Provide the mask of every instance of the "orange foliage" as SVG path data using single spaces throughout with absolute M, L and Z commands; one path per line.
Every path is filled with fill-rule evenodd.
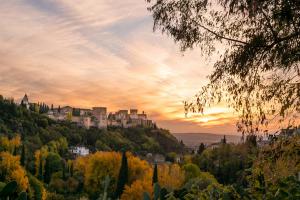
M 152 171 L 151 167 L 147 161 L 142 160 L 139 158 L 134 156 L 130 153 L 127 153 L 128 160 L 129 176 L 129 185 L 135 181 L 137 180 L 150 181 L 151 183 L 152 177 Z
M 178 164 L 173 164 L 169 165 L 167 164 L 163 164 L 158 166 L 158 177 L 159 183 L 161 187 L 164 187 L 170 190 L 177 189 L 181 187 L 184 182 L 185 177 L 184 176 L 184 172 L 183 172 Z
M 26 175 L 26 171 L 22 168 L 20 164 L 20 160 L 19 156 L 14 156 L 7 152 L 1 152 L 0 155 L 0 170 L 4 176 L 6 182 L 8 182 L 14 180 L 18 183 L 18 191 L 26 191 L 29 185 L 28 179 Z
M 136 180 L 129 186 L 126 185 L 123 193 L 121 197 L 121 200 L 134 200 L 143 199 L 143 193 L 145 192 L 149 192 L 147 193 L 151 194 L 153 193 L 153 189 L 151 181 L 148 181 Z

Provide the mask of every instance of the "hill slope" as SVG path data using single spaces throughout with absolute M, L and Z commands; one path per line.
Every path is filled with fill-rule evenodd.
M 91 151 L 98 150 L 116 150 L 116 151 L 125 149 L 140 154 L 150 152 L 154 153 L 181 152 L 183 147 L 174 136 L 170 134 L 168 130 L 159 129 L 141 128 L 143 127 L 126 129 L 118 128 L 103 130 L 95 128 L 87 129 L 80 127 L 73 123 L 65 121 L 53 121 L 45 115 L 36 112 L 30 111 L 23 107 L 15 104 L 12 100 L 5 99 L 0 95 L 0 134 L 12 137 L 17 134 L 20 134 L 23 141 L 26 141 L 32 152 L 51 142 L 51 141 L 66 140 L 68 146 L 82 145 L 87 146 Z

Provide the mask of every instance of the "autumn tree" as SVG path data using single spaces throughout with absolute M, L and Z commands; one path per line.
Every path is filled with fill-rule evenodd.
M 167 188 L 168 190 L 172 190 L 177 189 L 181 187 L 185 179 L 184 173 L 178 164 L 172 164 L 170 165 L 166 164 L 162 164 L 158 166 L 158 181 L 161 186 Z
M 221 58 L 214 63 L 214 70 L 209 77 L 210 83 L 199 90 L 195 98 L 185 102 L 186 113 L 195 112 L 203 112 L 204 107 L 221 102 L 227 102 L 229 106 L 235 109 L 240 116 L 237 126 L 238 130 L 244 133 L 255 133 L 263 131 L 267 131 L 269 123 L 281 122 L 279 126 L 297 125 L 300 111 L 300 34 L 300 1 L 290 0 L 238 0 L 147 0 L 149 4 L 149 10 L 152 14 L 154 21 L 154 30 L 158 29 L 174 38 L 175 42 L 179 43 L 182 51 L 197 47 L 201 49 L 203 55 L 217 55 Z M 221 53 L 216 52 L 221 49 Z
M 124 191 L 121 197 L 121 200 L 132 200 L 143 199 L 143 193 L 145 192 L 149 192 L 147 193 L 152 194 L 153 190 L 153 188 L 150 181 L 144 181 L 138 180 L 134 182 L 129 186 L 127 184 L 124 189 Z
M 18 192 L 25 191 L 28 189 L 29 185 L 28 179 L 26 175 L 26 171 L 24 170 L 20 164 L 19 156 L 14 156 L 7 152 L 0 152 L 0 175 L 2 179 L 6 182 L 13 180 L 15 180 L 18 184 Z
M 119 173 L 117 185 L 116 192 L 115 194 L 116 198 L 120 198 L 122 194 L 126 184 L 128 183 L 128 163 L 127 158 L 125 150 L 122 155 L 122 161 Z

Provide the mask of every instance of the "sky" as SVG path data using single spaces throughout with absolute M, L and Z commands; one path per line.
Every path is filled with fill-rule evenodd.
M 76 107 L 89 108 L 95 106 L 106 106 L 112 112 L 122 109 L 136 108 L 140 111 L 145 111 L 160 127 L 168 129 L 172 132 L 199 132 L 223 134 L 236 134 L 235 124 L 236 116 L 224 105 L 216 105 L 205 110 L 203 115 L 185 117 L 182 101 L 192 98 L 201 87 L 208 83 L 207 77 L 213 70 L 213 63 L 217 60 L 217 55 L 210 57 L 201 56 L 200 48 L 181 52 L 178 45 L 169 37 L 158 32 L 153 32 L 153 21 L 144 0 L 85 0 L 12 0 L 6 1 L 2 0 L 0 8 L 0 94 L 6 97 L 13 97 L 17 102 L 27 93 L 30 101 L 58 105 L 68 105 Z

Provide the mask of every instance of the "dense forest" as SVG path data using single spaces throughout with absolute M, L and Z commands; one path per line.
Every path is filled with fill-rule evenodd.
M 276 137 L 268 144 L 262 147 L 258 147 L 255 135 L 249 135 L 243 144 L 228 144 L 225 137 L 215 148 L 209 148 L 201 144 L 197 152 L 191 154 L 184 151 L 184 145 L 176 140 L 167 130 L 138 128 L 126 129 L 111 128 L 107 130 L 93 129 L 87 130 L 69 122 L 57 122 L 38 112 L 28 110 L 9 99 L 4 99 L 1 95 L 0 103 L 0 199 L 7 199 L 57 200 L 64 199 L 120 199 L 127 200 L 146 199 L 165 200 L 180 199 L 184 200 L 201 199 L 300 199 L 300 183 L 297 177 L 300 169 L 300 136 L 284 137 Z M 166 162 L 150 163 L 142 158 L 147 153 L 159 153 L 171 157 L 177 154 L 182 156 L 182 160 L 170 159 Z M 89 148 L 92 153 L 84 157 L 73 157 L 69 151 L 70 146 L 83 145 Z

